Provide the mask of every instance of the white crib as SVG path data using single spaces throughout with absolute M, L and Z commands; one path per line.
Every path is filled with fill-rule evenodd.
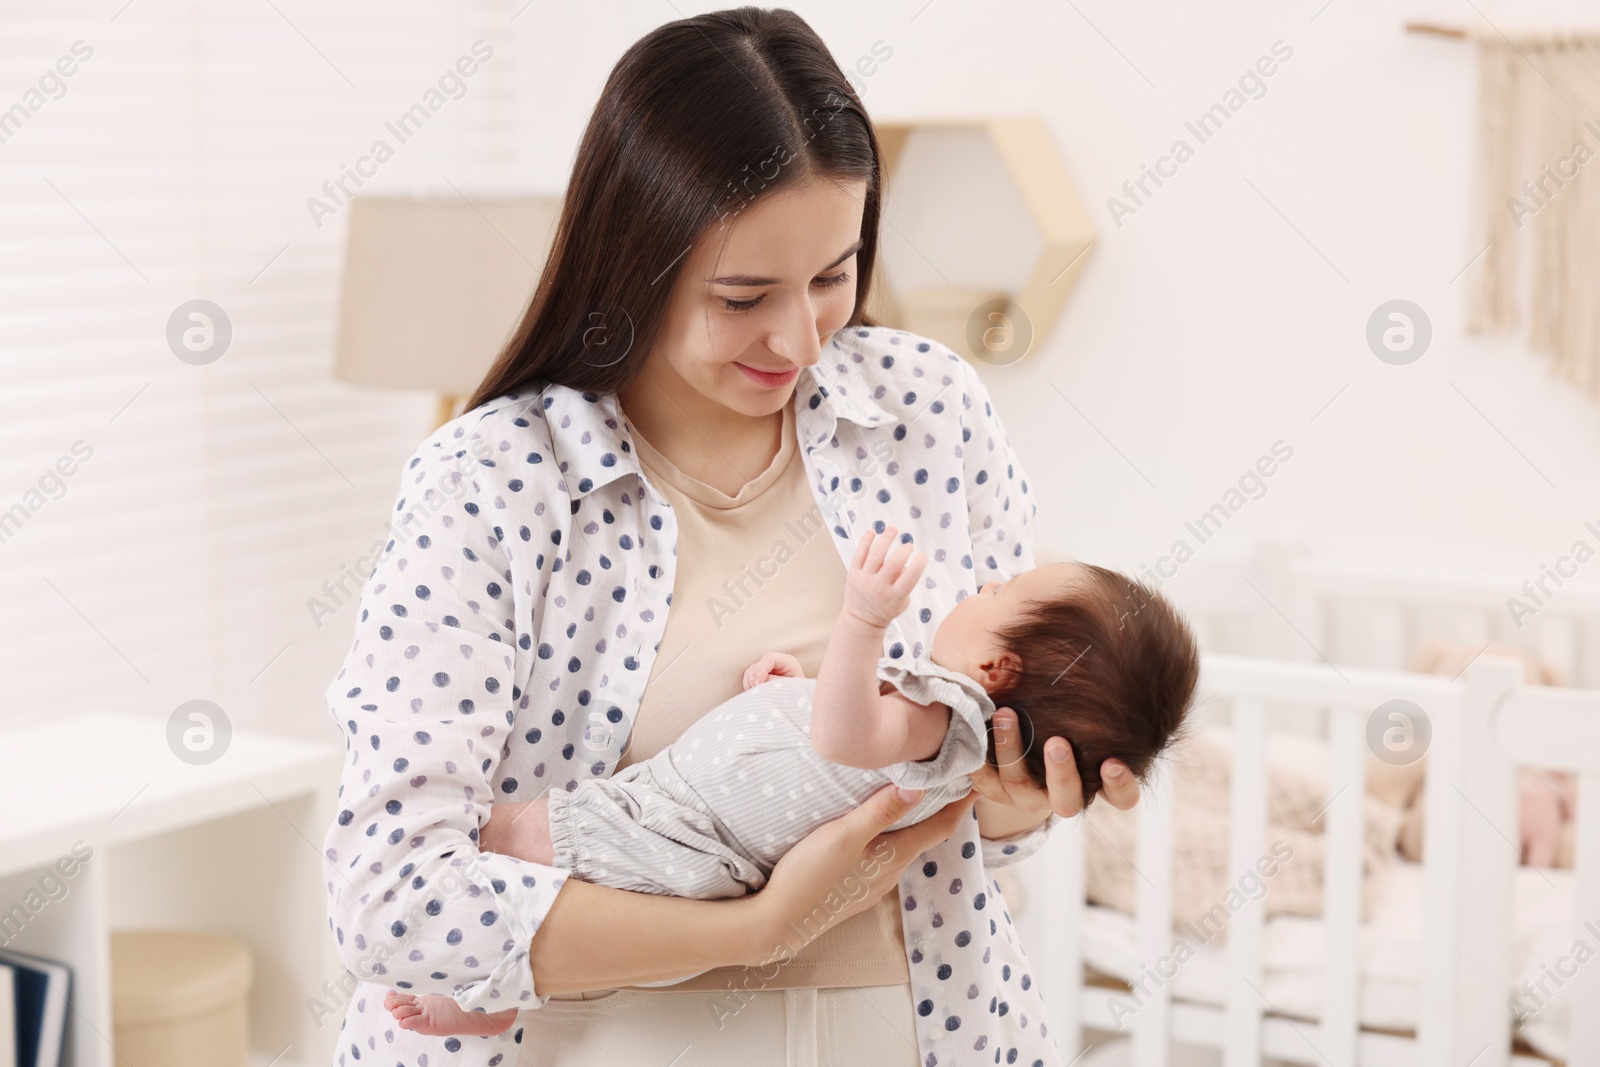
M 1130 1032 L 1135 1067 L 1170 1064 L 1174 1043 L 1220 1049 L 1227 1067 L 1253 1067 L 1267 1058 L 1297 1063 L 1383 1067 L 1485 1067 L 1546 1060 L 1512 1055 L 1506 976 L 1510 969 L 1512 879 L 1518 863 L 1514 767 L 1527 765 L 1574 771 L 1580 776 L 1574 919 L 1600 920 L 1600 691 L 1527 686 L 1514 662 L 1483 657 L 1455 683 L 1439 677 L 1208 653 L 1203 664 L 1202 696 L 1227 707 L 1234 738 L 1229 867 L 1238 875 L 1265 854 L 1266 737 L 1279 722 L 1326 722 L 1332 801 L 1326 811 L 1324 992 L 1319 1022 L 1278 1016 L 1262 995 L 1262 905 L 1249 899 L 1227 924 L 1227 983 L 1223 1007 L 1178 1001 L 1160 984 L 1132 995 L 1085 984 L 1078 922 L 1032 923 L 1031 952 L 1067 1064 L 1081 1054 L 1085 1029 Z M 1428 898 L 1420 1008 L 1414 1035 L 1367 1031 L 1359 1026 L 1357 960 L 1368 717 L 1377 706 L 1399 698 L 1423 708 L 1432 727 L 1426 795 L 1428 835 L 1423 868 Z M 1168 786 L 1157 779 L 1141 806 L 1137 867 L 1142 873 L 1135 916 L 1140 960 L 1153 969 L 1172 947 Z M 1600 1067 L 1600 958 L 1571 978 L 1572 1067 Z M 1050 887 L 1053 899 L 1083 900 L 1083 834 L 1059 831 L 1032 864 L 1029 882 Z M 1321 709 L 1318 715 L 1279 715 L 1283 709 Z
M 1243 560 L 1205 560 L 1192 565 L 1193 581 L 1180 592 L 1204 650 L 1396 670 L 1406 669 L 1419 642 L 1426 637 L 1444 639 L 1476 649 L 1492 643 L 1514 646 L 1558 668 L 1571 685 L 1600 689 L 1600 583 L 1568 580 L 1558 588 L 1551 582 L 1530 594 L 1515 576 L 1408 571 L 1357 565 L 1314 556 L 1285 543 L 1265 543 Z M 1514 616 L 1508 602 L 1514 598 L 1536 610 Z

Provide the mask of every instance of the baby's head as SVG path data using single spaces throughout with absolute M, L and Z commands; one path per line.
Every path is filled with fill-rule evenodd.
M 1027 770 L 1040 785 L 1046 781 L 1043 742 L 1051 736 L 1061 736 L 1071 743 L 1087 804 L 1101 789 L 1100 766 L 1108 758 L 1120 759 L 1141 781 L 1178 732 L 1193 698 L 1200 668 L 1195 640 L 1180 614 L 1155 589 L 1108 569 L 1076 562 L 1041 566 L 1004 582 L 991 583 L 960 602 L 943 620 L 934 637 L 931 658 L 940 666 L 968 675 L 985 688 L 998 707 L 1010 707 L 1018 714 Z

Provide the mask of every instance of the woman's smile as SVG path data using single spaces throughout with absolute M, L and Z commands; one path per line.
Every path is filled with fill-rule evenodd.
M 792 367 L 783 371 L 770 371 L 758 369 L 737 361 L 733 364 L 756 384 L 765 388 L 777 388 L 788 385 L 797 377 L 799 367 Z

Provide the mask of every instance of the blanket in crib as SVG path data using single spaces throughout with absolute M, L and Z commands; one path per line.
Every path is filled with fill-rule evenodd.
M 1173 916 L 1175 924 L 1193 924 L 1208 916 L 1204 928 L 1215 933 L 1241 905 L 1241 893 L 1259 897 L 1265 884 L 1265 914 L 1319 916 L 1322 911 L 1326 816 L 1321 813 L 1329 802 L 1326 744 L 1313 738 L 1282 734 L 1268 735 L 1266 853 L 1254 879 L 1229 870 L 1229 817 L 1233 744 L 1227 730 L 1205 730 L 1174 747 L 1161 773 L 1172 775 L 1171 803 Z M 1133 912 L 1137 889 L 1138 810 L 1123 812 L 1097 801 L 1085 815 L 1089 830 L 1085 840 L 1087 896 L 1090 902 Z M 1402 812 L 1368 795 L 1364 798 L 1363 915 L 1371 915 L 1394 862 Z

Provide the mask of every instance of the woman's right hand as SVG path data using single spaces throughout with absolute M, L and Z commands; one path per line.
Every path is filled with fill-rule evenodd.
M 856 809 L 813 830 L 778 861 L 767 884 L 754 897 L 770 935 L 772 948 L 762 957 L 762 963 L 795 955 L 820 933 L 852 915 L 865 911 L 897 884 L 904 869 L 922 853 L 950 836 L 962 818 L 968 817 L 977 794 L 972 792 L 919 823 L 891 832 L 884 832 L 920 801 L 923 792 L 889 785 L 879 790 Z

